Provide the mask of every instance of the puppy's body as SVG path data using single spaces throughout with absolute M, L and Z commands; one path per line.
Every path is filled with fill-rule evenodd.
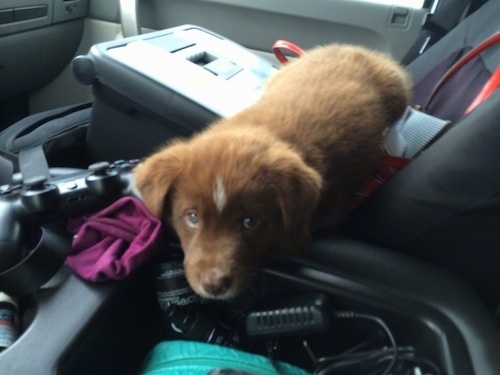
M 136 185 L 147 207 L 158 217 L 165 216 L 179 236 L 185 255 L 186 275 L 191 286 L 199 295 L 210 298 L 231 298 L 249 284 L 256 270 L 265 262 L 299 250 L 307 239 L 310 217 L 321 207 L 325 213 L 318 216 L 318 225 L 333 225 L 342 217 L 352 194 L 372 167 L 378 154 L 383 131 L 403 113 L 409 97 L 409 83 L 404 71 L 388 57 L 357 47 L 333 45 L 316 49 L 285 67 L 270 80 L 263 95 L 256 103 L 232 117 L 218 121 L 189 141 L 177 141 L 149 157 L 136 171 Z

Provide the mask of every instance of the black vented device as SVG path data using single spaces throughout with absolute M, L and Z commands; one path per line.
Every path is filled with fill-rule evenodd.
M 330 326 L 331 317 L 333 313 L 332 305 L 327 295 L 318 293 L 305 295 L 273 297 L 273 301 L 265 304 L 260 308 L 249 313 L 246 320 L 246 325 L 247 335 L 252 338 L 263 338 L 289 336 L 296 336 L 311 335 L 325 333 Z

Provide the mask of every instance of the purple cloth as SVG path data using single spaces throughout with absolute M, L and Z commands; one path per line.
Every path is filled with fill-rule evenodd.
M 149 261 L 159 253 L 161 237 L 161 221 L 150 214 L 141 201 L 133 197 L 123 197 L 99 212 L 68 221 L 67 229 L 74 235 L 71 252 L 67 259 L 67 263 L 78 275 L 87 280 L 97 282 L 122 279 L 130 274 L 133 270 Z

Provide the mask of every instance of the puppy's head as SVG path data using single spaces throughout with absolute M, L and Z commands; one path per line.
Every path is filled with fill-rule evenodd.
M 258 270 L 264 263 L 296 251 L 308 233 L 308 221 L 316 207 L 320 196 L 322 180 L 319 174 L 305 164 L 298 154 L 280 142 L 270 142 L 245 132 L 199 137 L 187 143 L 180 142 L 170 146 L 148 158 L 135 172 L 135 184 L 145 204 L 154 215 L 168 220 L 178 235 L 184 252 L 184 262 L 187 279 L 194 291 L 202 297 L 224 299 L 235 296 L 250 284 Z

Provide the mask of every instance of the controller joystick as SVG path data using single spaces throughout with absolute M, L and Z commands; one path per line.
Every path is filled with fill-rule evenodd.
M 100 161 L 102 162 L 97 162 L 92 164 L 88 166 L 88 170 L 94 173 L 95 175 L 100 176 L 105 176 L 112 172 L 117 172 L 115 171 L 110 171 L 109 169 L 111 165 L 109 162 L 105 161 Z
M 44 176 L 37 176 L 25 179 L 23 189 L 20 193 L 20 199 L 22 204 L 26 209 L 28 211 L 32 213 L 43 214 L 55 212 L 57 211 L 60 202 L 59 191 L 55 185 L 48 183 L 48 179 Z
M 115 169 L 110 169 L 111 165 L 109 162 L 97 162 L 89 166 L 88 169 L 91 173 L 85 180 L 89 190 L 95 195 L 103 198 L 117 196 L 122 189 L 122 181 L 119 172 Z

